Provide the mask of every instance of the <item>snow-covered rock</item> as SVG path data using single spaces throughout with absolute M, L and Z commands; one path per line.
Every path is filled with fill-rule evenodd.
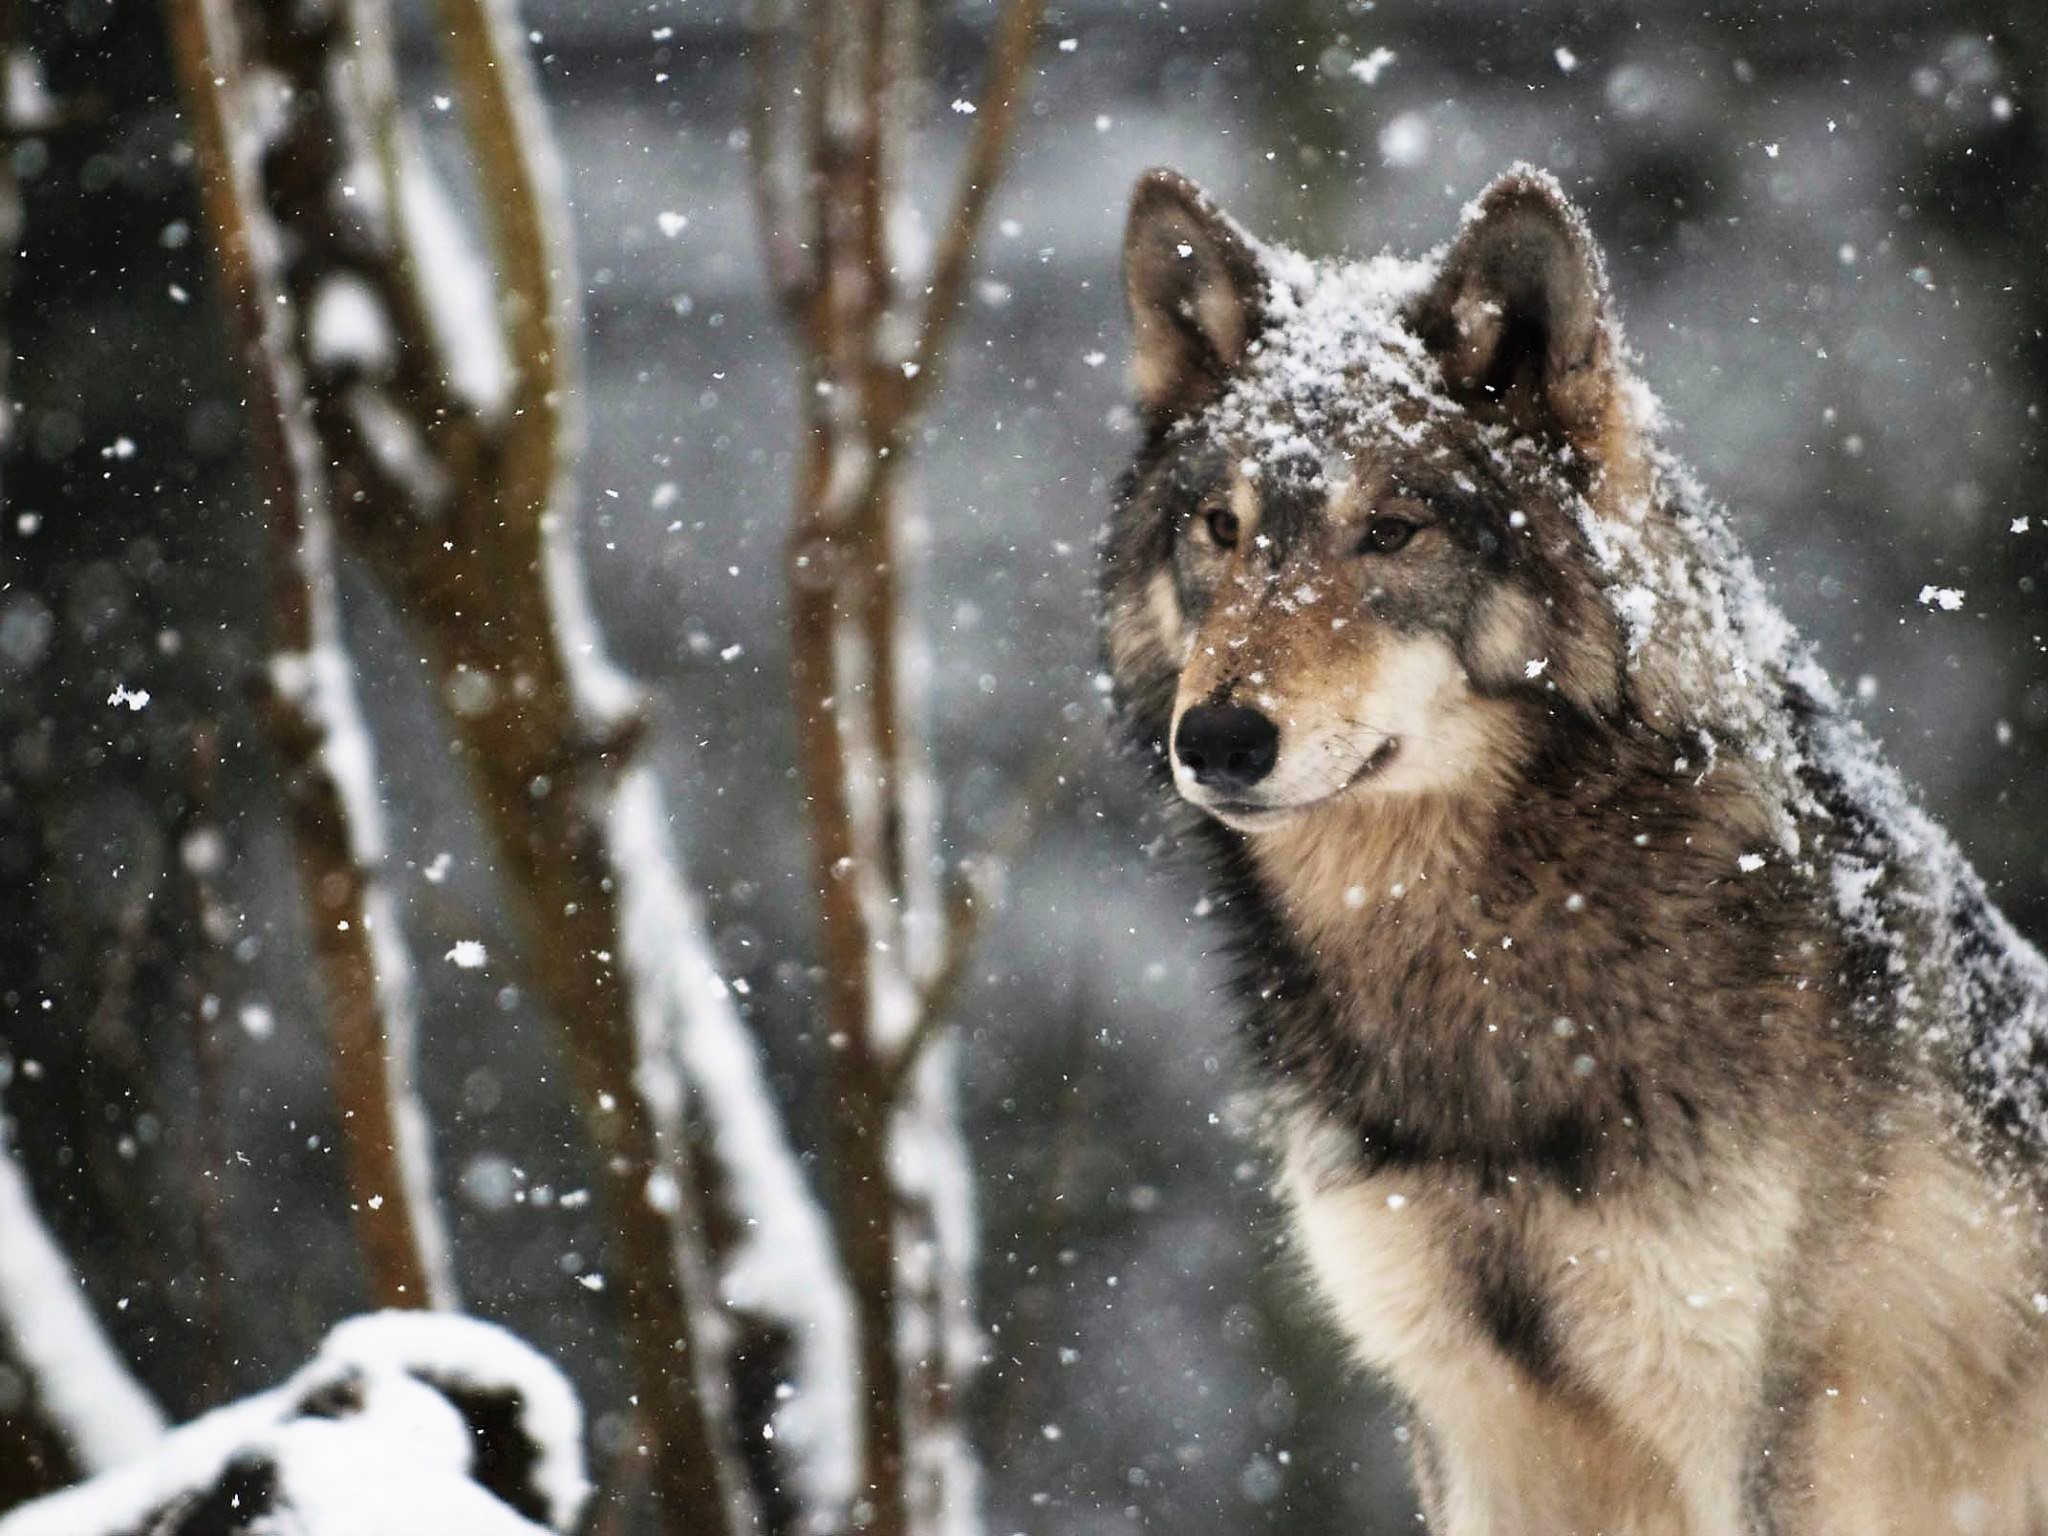
M 209 1413 L 167 1435 L 145 1454 L 76 1487 L 24 1506 L 0 1521 L 0 1536 L 217 1536 L 246 1530 L 268 1536 L 528 1536 L 573 1528 L 587 1497 L 580 1406 L 561 1373 L 522 1342 L 486 1322 L 447 1314 L 390 1311 L 352 1319 L 335 1330 L 311 1362 L 272 1390 Z

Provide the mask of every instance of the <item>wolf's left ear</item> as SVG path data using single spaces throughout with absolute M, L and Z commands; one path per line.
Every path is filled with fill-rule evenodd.
M 1255 249 L 1238 228 L 1191 181 L 1171 170 L 1155 169 L 1142 174 L 1133 191 L 1125 236 L 1124 271 L 1135 342 L 1134 378 L 1141 404 L 1154 422 L 1167 422 L 1197 410 L 1217 397 L 1242 359 L 1261 322 L 1267 278 Z
M 1550 175 L 1520 165 L 1494 181 L 1478 198 L 1432 286 L 1410 311 L 1410 324 L 1437 358 L 1450 391 L 1479 414 L 1505 420 L 1522 433 L 1555 436 L 1598 462 L 1617 419 L 1621 381 L 1603 264 L 1582 218 Z

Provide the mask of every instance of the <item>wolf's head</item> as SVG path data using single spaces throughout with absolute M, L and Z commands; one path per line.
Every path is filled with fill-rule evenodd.
M 1600 519 L 1641 503 L 1647 466 L 1642 404 L 1624 368 L 1600 260 L 1582 220 L 1548 176 L 1521 168 L 1499 179 L 1472 205 L 1458 238 L 1436 258 L 1324 266 L 1255 242 L 1179 175 L 1157 170 L 1140 179 L 1131 206 L 1124 258 L 1145 442 L 1113 515 L 1104 564 L 1105 650 L 1125 716 L 1192 804 L 1245 831 L 1273 827 L 1339 798 L 1418 794 L 1496 779 L 1525 753 L 1548 717 L 1610 717 L 1622 701 L 1624 648 L 1614 608 L 1600 592 L 1590 546 Z

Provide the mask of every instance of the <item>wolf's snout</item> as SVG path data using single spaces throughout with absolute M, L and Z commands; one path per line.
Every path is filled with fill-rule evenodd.
M 1258 710 L 1244 707 L 1208 705 L 1191 708 L 1184 714 L 1175 733 L 1174 752 L 1182 768 L 1204 787 L 1227 791 L 1243 791 L 1269 775 L 1278 757 L 1279 731 L 1272 721 Z

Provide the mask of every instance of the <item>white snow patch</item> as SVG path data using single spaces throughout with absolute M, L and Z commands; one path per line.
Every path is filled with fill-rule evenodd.
M 55 127 L 62 117 L 56 100 L 49 92 L 39 60 L 30 49 L 16 47 L 6 50 L 4 61 L 5 85 L 5 126 L 15 132 L 28 133 Z
M 411 134 L 402 134 L 400 146 L 400 192 L 405 232 L 427 301 L 428 317 L 455 390 L 487 416 L 496 417 L 505 407 L 511 388 L 511 366 L 495 313 L 492 282 L 423 149 Z
M 308 322 L 311 354 L 316 365 L 331 368 L 349 366 L 379 374 L 390 366 L 395 352 L 394 341 L 384 312 L 373 290 L 358 276 L 342 272 L 324 279 L 312 297 Z
M 130 689 L 125 684 L 117 683 L 113 691 L 108 697 L 106 701 L 109 706 L 125 706 L 132 712 L 138 712 L 146 707 L 151 701 L 151 694 L 145 689 Z

